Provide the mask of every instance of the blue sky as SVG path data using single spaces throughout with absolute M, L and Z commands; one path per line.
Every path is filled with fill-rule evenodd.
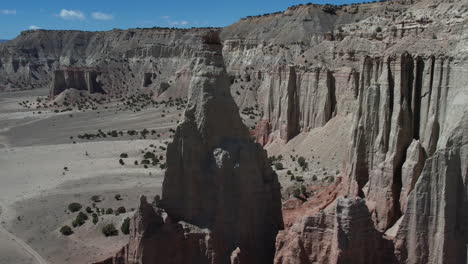
M 235 0 L 231 1 L 209 0 L 152 0 L 117 0 L 111 1 L 105 0 L 0 0 L 0 39 L 11 39 L 17 36 L 23 30 L 39 28 L 48 29 L 73 29 L 94 31 L 99 30 L 109 30 L 115 28 L 151 27 L 155 26 L 168 27 L 187 27 L 226 26 L 245 16 L 274 12 L 284 10 L 289 6 L 311 2 L 320 4 L 327 3 L 339 4 L 359 2 L 355 0 L 318 0 L 314 1 L 284 0 Z

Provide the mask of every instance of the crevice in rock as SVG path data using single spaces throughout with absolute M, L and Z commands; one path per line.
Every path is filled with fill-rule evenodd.
M 400 203 L 400 197 L 402 189 L 403 184 L 402 183 L 402 169 L 404 164 L 406 160 L 406 158 L 408 146 L 406 146 L 402 152 L 402 157 L 397 162 L 397 166 L 394 171 L 393 177 L 393 181 L 392 192 L 393 196 L 392 198 L 394 202 L 393 213 L 393 219 L 391 219 L 390 218 L 388 227 L 390 227 L 394 225 L 397 220 L 401 217 L 402 213 Z
M 327 72 L 328 76 L 327 81 L 328 79 L 328 85 L 330 101 L 330 116 L 326 118 L 328 119 L 326 121 L 330 120 L 332 117 L 336 115 L 336 109 L 337 103 L 336 98 L 336 94 L 335 77 L 334 77 L 332 72 L 330 71 Z
M 288 92 L 287 123 L 287 132 L 286 139 L 289 140 L 298 134 L 299 128 L 299 102 L 297 88 L 297 76 L 294 67 L 290 67 L 289 72 L 288 88 Z
M 416 73 L 414 89 L 413 104 L 413 138 L 419 140 L 420 136 L 420 123 L 421 105 L 421 101 L 422 77 L 424 69 L 424 62 L 420 57 L 416 57 Z

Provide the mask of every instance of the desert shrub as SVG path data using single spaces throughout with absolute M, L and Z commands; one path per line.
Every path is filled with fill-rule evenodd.
M 146 152 L 144 155 L 144 159 L 152 159 L 156 158 L 155 154 L 151 152 Z
M 304 195 L 306 195 L 306 187 L 303 185 L 301 185 L 300 188 L 301 193 Z
M 82 206 L 80 203 L 74 202 L 72 204 L 71 202 L 68 206 L 68 209 L 72 212 L 76 212 L 80 210 L 81 210 Z
M 274 163 L 274 166 L 276 170 L 283 170 L 284 168 L 283 164 L 281 162 L 278 162 Z
M 63 235 L 68 236 L 74 233 L 71 227 L 67 225 L 63 226 L 62 226 L 60 230 L 60 231 L 62 234 Z
M 124 165 L 125 164 L 123 160 L 121 159 L 119 159 L 119 161 L 120 165 Z
M 120 200 L 122 200 L 122 198 L 120 194 L 116 194 L 114 197 L 115 199 L 119 201 Z
M 110 236 L 114 236 L 118 235 L 118 231 L 115 227 L 113 223 L 105 225 L 102 229 L 102 232 L 106 237 Z
M 88 218 L 88 216 L 82 212 L 80 212 L 72 223 L 73 227 L 75 227 L 80 226 L 84 224 Z
M 98 203 L 101 202 L 101 197 L 98 195 L 93 195 L 91 198 L 91 199 L 94 203 Z
M 308 168 L 308 164 L 305 159 L 305 158 L 301 156 L 301 158 L 300 156 L 297 160 L 297 162 L 302 169 L 303 171 L 307 169 Z
M 128 158 L 128 154 L 126 153 L 121 153 L 120 156 L 120 158 Z
M 95 226 L 98 222 L 99 220 L 99 219 L 98 215 L 95 213 L 93 213 L 92 216 L 92 221 Z
M 89 207 L 86 207 L 86 211 L 87 213 L 91 213 L 94 211 L 90 208 L 92 207 L 87 206 Z
M 315 175 L 312 176 L 312 181 L 317 181 L 317 176 Z
M 126 211 L 125 207 L 122 206 L 120 207 L 116 210 L 117 215 L 118 214 L 126 213 Z
M 300 197 L 301 191 L 299 188 L 295 188 L 293 191 L 293 196 L 297 198 L 298 197 Z
M 112 208 L 108 208 L 105 212 L 107 214 L 113 214 L 113 209 Z
M 128 216 L 124 221 L 121 226 L 121 230 L 123 234 L 129 234 L 130 232 L 130 219 Z
M 381 31 L 382 33 L 382 28 L 381 27 L 377 27 L 376 30 L 376 32 L 380 33 Z
M 160 164 L 160 169 L 165 169 L 166 168 L 166 164 L 165 163 L 161 163 L 163 164 Z

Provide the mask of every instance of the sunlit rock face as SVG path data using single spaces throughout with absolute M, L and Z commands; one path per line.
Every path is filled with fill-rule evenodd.
M 197 60 L 193 70 L 194 74 L 190 83 L 188 103 L 184 118 L 177 128 L 173 142 L 168 145 L 167 156 L 167 168 L 164 180 L 162 198 L 154 208 L 143 199 L 139 211 L 135 214 L 129 245 L 123 249 L 123 263 L 229 263 L 231 257 L 242 263 L 272 263 L 274 255 L 276 234 L 283 226 L 281 208 L 280 187 L 276 174 L 271 168 L 265 152 L 259 144 L 252 141 L 248 130 L 241 121 L 236 104 L 230 94 L 228 77 L 225 70 L 218 35 L 214 32 L 203 36 L 204 46 L 197 54 Z M 108 260 L 119 264 L 118 256 Z

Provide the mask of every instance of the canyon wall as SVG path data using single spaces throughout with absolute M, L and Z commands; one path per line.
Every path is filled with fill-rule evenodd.
M 99 77 L 100 89 L 110 97 L 117 97 L 139 91 L 152 91 L 159 96 L 171 87 L 168 96 L 177 97 L 186 97 L 188 85 L 190 66 L 193 62 L 194 52 L 200 44 L 196 36 L 211 29 L 174 30 L 161 28 L 148 29 L 115 30 L 99 32 L 36 30 L 24 31 L 16 39 L 0 44 L 0 90 L 27 89 L 50 86 L 52 96 L 56 95 L 66 88 L 71 88 L 66 85 L 58 89 L 54 82 L 62 82 L 59 75 L 63 74 L 67 80 L 73 71 L 76 76 L 82 70 L 84 75 L 95 72 Z M 80 89 L 84 86 L 78 85 L 74 88 Z M 179 86 L 183 86 L 183 91 L 179 91 Z
M 421 0 L 417 1 L 392 1 L 341 6 L 299 5 L 277 13 L 245 18 L 223 29 L 134 29 L 92 33 L 73 31 L 30 31 L 22 33 L 18 38 L 0 45 L 0 90 L 21 89 L 51 85 L 52 97 L 69 87 L 118 97 L 133 92 L 152 92 L 158 97 L 189 97 L 189 106 L 168 150 L 168 163 L 162 200 L 151 206 L 144 198 L 133 222 L 130 244 L 106 263 L 150 263 L 157 259 L 176 259 L 175 263 L 187 263 L 191 257 L 202 263 L 360 263 L 465 263 L 468 234 L 465 227 L 468 219 L 465 212 L 467 167 L 468 57 L 468 5 L 462 1 Z M 241 110 L 254 108 L 260 115 L 252 134 L 262 146 L 278 140 L 284 145 L 302 133 L 312 133 L 338 116 L 352 119 L 353 126 L 342 128 L 350 131 L 350 137 L 343 136 L 334 140 L 349 143 L 344 160 L 336 160 L 342 167 L 338 178 L 324 194 L 326 203 L 309 200 L 294 212 L 283 211 L 287 224 L 283 231 L 280 210 L 279 183 L 260 145 L 252 143 L 248 131 L 237 114 Z M 173 241 L 174 247 L 169 247 L 165 241 Z M 274 237 L 279 230 L 274 249 Z

